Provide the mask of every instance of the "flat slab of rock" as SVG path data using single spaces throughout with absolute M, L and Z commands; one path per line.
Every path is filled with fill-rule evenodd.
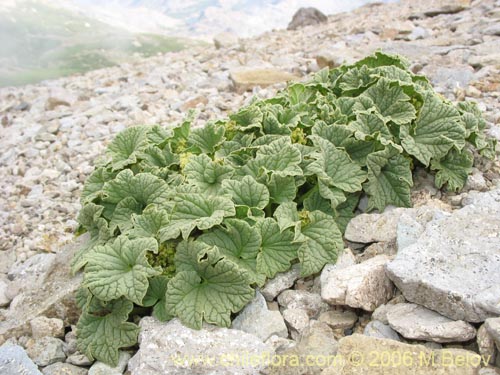
M 482 358 L 474 352 L 460 349 L 451 349 L 433 350 L 422 345 L 412 345 L 399 342 L 394 340 L 371 337 L 357 334 L 341 338 L 339 345 L 336 362 L 322 372 L 322 375 L 452 375 L 477 375 Z
M 128 369 L 132 375 L 205 375 L 209 374 L 226 375 L 253 375 L 258 373 L 266 367 L 264 361 L 250 362 L 249 358 L 255 356 L 274 355 L 274 351 L 270 345 L 265 344 L 257 337 L 242 331 L 206 325 L 200 330 L 195 330 L 185 327 L 178 319 L 174 319 L 165 324 L 151 317 L 145 317 L 140 322 L 141 330 L 139 337 L 139 350 L 129 362 Z
M 286 290 L 278 296 L 278 302 L 281 307 L 287 309 L 301 309 L 306 311 L 309 317 L 313 317 L 319 314 L 320 312 L 328 310 L 329 308 L 328 304 L 324 302 L 319 294 L 313 293 L 303 290 Z
M 396 239 L 397 231 L 397 224 L 400 216 L 405 210 L 401 208 L 395 208 L 379 214 L 375 213 L 367 213 L 358 215 L 349 221 L 345 233 L 345 238 L 349 241 L 359 243 L 388 242 L 394 241 Z
M 70 270 L 70 264 L 75 253 L 85 241 L 89 241 L 87 235 L 82 235 L 73 243 L 62 248 L 46 273 L 39 276 L 40 283 L 34 284 L 20 294 L 15 297 L 6 313 L 6 320 L 0 324 L 0 343 L 4 342 L 8 337 L 27 335 L 31 335 L 31 321 L 35 318 L 42 315 L 48 318 L 57 318 L 63 320 L 65 325 L 75 324 L 79 318 L 80 312 L 76 304 L 75 293 L 82 281 L 82 273 L 72 277 Z
M 461 209 L 434 219 L 427 223 L 424 231 L 416 242 L 398 251 L 396 258 L 387 265 L 387 273 L 407 300 L 424 306 L 454 320 L 464 320 L 470 322 L 481 322 L 488 318 L 500 314 L 500 271 L 500 199 L 500 189 L 485 193 L 479 193 L 468 198 L 468 205 Z
M 468 323 L 463 321 L 455 321 L 450 319 L 424 307 L 414 304 L 403 303 L 390 306 L 387 317 L 390 326 L 404 337 L 408 339 L 431 341 L 440 343 L 459 342 L 469 341 L 476 336 L 476 329 Z
M 300 277 L 300 265 L 295 263 L 289 271 L 282 273 L 276 274 L 274 278 L 270 279 L 261 290 L 262 295 L 264 296 L 267 301 L 271 301 L 275 299 L 281 292 L 292 287 L 297 279 Z
M 346 305 L 356 308 L 361 308 L 367 311 L 372 311 L 377 307 L 385 303 L 391 299 L 393 295 L 393 284 L 386 275 L 384 268 L 390 258 L 385 255 L 378 255 L 362 263 L 335 270 L 329 273 L 328 277 L 322 278 L 321 289 L 321 297 L 328 303 L 334 305 Z
M 273 335 L 288 338 L 288 331 L 283 317 L 279 311 L 269 310 L 266 301 L 260 292 L 257 291 L 254 300 L 245 307 L 232 322 L 232 328 L 252 334 L 259 337 L 263 342 Z
M 42 375 L 42 374 L 37 367 L 29 357 L 25 351 L 21 346 L 8 344 L 5 344 L 0 347 L 0 374 L 17 375 Z
M 285 71 L 273 68 L 263 68 L 261 69 L 253 69 L 235 70 L 231 71 L 230 76 L 237 92 L 242 93 L 246 91 L 250 91 L 255 87 L 264 87 L 297 79 L 297 76 Z
M 500 317 L 498 318 L 490 318 L 486 320 L 484 326 L 489 335 L 492 337 L 495 342 L 496 345 L 498 350 L 500 351 Z

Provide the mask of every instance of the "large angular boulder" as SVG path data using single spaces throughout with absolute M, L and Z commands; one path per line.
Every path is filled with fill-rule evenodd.
M 454 320 L 464 320 L 470 322 L 481 322 L 488 318 L 500 314 L 500 271 L 500 193 L 499 189 L 486 193 L 469 194 L 465 207 L 450 214 L 444 213 L 425 224 L 425 229 L 416 242 L 399 250 L 395 259 L 387 265 L 387 273 L 407 300 L 424 306 Z
M 342 338 L 339 342 L 338 353 L 331 361 L 330 366 L 322 372 L 322 375 L 442 375 L 476 375 L 481 364 L 482 358 L 474 352 L 460 349 L 451 349 L 433 350 L 422 345 L 411 345 L 394 340 L 371 337 L 357 334 Z
M 239 330 L 216 327 L 207 324 L 200 330 L 189 329 L 176 318 L 166 323 L 162 323 L 151 317 L 145 317 L 140 321 L 141 331 L 139 337 L 139 350 L 129 362 L 128 369 L 132 375 L 203 375 L 207 374 L 230 375 L 253 375 L 267 367 L 268 358 L 274 356 L 274 351 L 270 345 L 264 343 L 255 336 Z M 250 361 L 251 357 L 257 359 Z
M 80 312 L 76 304 L 75 293 L 82 281 L 82 274 L 72 275 L 70 269 L 72 259 L 77 250 L 89 239 L 87 235 L 82 235 L 74 242 L 62 248 L 55 258 L 51 258 L 49 265 L 38 272 L 38 267 L 35 278 L 38 282 L 22 288 L 19 294 L 14 298 L 5 314 L 6 319 L 0 324 L 0 344 L 8 338 L 31 334 L 32 328 L 31 324 L 32 320 L 40 316 L 44 316 L 48 318 L 57 318 L 63 320 L 65 326 L 77 323 Z M 21 265 L 17 270 L 25 270 Z
M 476 329 L 468 323 L 463 321 L 454 321 L 435 312 L 419 305 L 406 303 L 391 305 L 387 314 L 387 318 L 390 326 L 404 337 L 408 339 L 430 341 L 441 343 L 469 341 L 476 336 Z

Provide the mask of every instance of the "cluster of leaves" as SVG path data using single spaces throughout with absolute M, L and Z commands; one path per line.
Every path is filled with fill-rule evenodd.
M 134 345 L 139 328 L 131 321 L 133 315 L 152 314 L 163 321 L 175 316 L 189 327 L 200 328 L 203 321 L 229 327 L 232 314 L 243 308 L 254 297 L 254 288 L 300 261 L 302 277 L 318 273 L 326 263 L 334 263 L 343 247 L 342 233 L 356 208 L 361 194 L 368 195 L 368 209 L 382 210 L 388 205 L 411 206 L 412 170 L 417 164 L 435 171 L 436 186 L 456 190 L 463 186 L 473 163 L 472 147 L 485 156 L 493 157 L 495 145 L 482 134 L 485 124 L 476 107 L 470 103 L 451 104 L 436 94 L 425 78 L 411 73 L 406 62 L 399 57 L 377 53 L 352 65 L 319 72 L 309 82 L 292 84 L 272 99 L 256 101 L 224 120 L 210 123 L 203 128 L 191 129 L 191 118 L 171 130 L 156 126 L 131 127 L 119 134 L 109 146 L 106 159 L 99 163 L 85 184 L 79 221 L 83 230 L 90 233 L 91 240 L 74 258 L 73 271 L 84 270 L 84 280 L 77 299 L 83 312 L 77 327 L 79 349 L 88 356 L 112 364 L 117 362 L 119 348 Z

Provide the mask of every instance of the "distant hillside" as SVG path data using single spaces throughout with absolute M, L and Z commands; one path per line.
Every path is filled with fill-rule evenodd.
M 20 85 L 109 66 L 118 64 L 140 56 L 149 56 L 162 52 L 179 50 L 198 42 L 183 38 L 150 33 L 137 33 L 104 23 L 86 15 L 76 9 L 59 7 L 47 1 L 23 0 L 10 1 L 0 4 L 0 39 L 2 43 L 0 50 L 0 86 Z

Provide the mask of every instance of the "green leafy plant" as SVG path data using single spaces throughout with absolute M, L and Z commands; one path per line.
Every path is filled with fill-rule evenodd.
M 462 188 L 473 163 L 472 149 L 489 158 L 495 156 L 495 144 L 483 135 L 485 123 L 475 105 L 468 102 L 456 106 L 434 93 L 426 78 L 411 73 L 406 62 L 400 57 L 377 53 L 351 65 L 318 72 L 309 82 L 292 84 L 271 99 L 256 101 L 224 120 L 213 122 L 202 128 L 191 129 L 192 117 L 170 130 L 155 126 L 131 127 L 120 133 L 109 146 L 106 159 L 99 163 L 85 184 L 81 199 L 83 207 L 79 215 L 82 230 L 90 233 L 91 240 L 74 258 L 73 271 L 84 270 L 84 280 L 77 298 L 83 312 L 77 327 L 79 349 L 89 357 L 116 365 L 120 348 L 134 345 L 138 329 L 132 317 L 152 314 L 162 321 L 176 316 L 187 326 L 200 329 L 203 321 L 229 327 L 232 314 L 242 309 L 254 296 L 254 288 L 300 261 L 301 276 L 315 275 L 328 263 L 334 263 L 344 247 L 342 233 L 357 207 L 360 195 L 367 194 L 369 210 L 382 210 L 388 205 L 411 206 L 412 169 L 418 165 L 434 172 L 436 185 L 456 191 Z

